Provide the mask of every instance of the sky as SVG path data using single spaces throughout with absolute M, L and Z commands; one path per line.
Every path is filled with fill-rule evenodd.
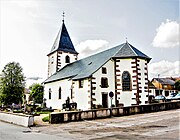
M 98 52 L 124 43 L 126 40 L 135 47 L 153 59 L 149 62 L 149 81 L 160 73 L 160 77 L 180 77 L 180 48 L 179 7 L 180 5 L 179 0 L 0 0 L 0 70 L 2 70 L 7 63 L 15 61 L 20 63 L 27 81 L 27 86 L 33 83 L 38 83 L 43 81 L 47 78 L 48 64 L 48 59 L 47 55 L 50 51 L 59 30 L 62 24 L 62 13 L 65 12 L 65 23 L 70 36 L 75 48 L 79 53 L 79 59 Z

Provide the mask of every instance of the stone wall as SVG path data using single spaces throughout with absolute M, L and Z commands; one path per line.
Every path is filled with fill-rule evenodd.
M 11 113 L 0 112 L 0 120 L 3 121 L 19 125 L 27 127 L 35 125 L 34 124 L 34 117 L 31 115 L 27 115 Z
M 79 121 L 93 119 L 107 118 L 113 116 L 121 116 L 137 114 L 142 113 L 147 113 L 161 111 L 180 108 L 180 101 L 176 101 L 178 102 L 169 102 L 154 104 L 145 105 L 141 105 L 125 107 L 117 108 L 119 107 L 112 108 L 112 113 L 110 108 L 100 109 L 89 110 L 83 111 L 62 112 L 55 112 L 50 114 L 50 122 L 51 124 L 58 123 L 74 121 Z

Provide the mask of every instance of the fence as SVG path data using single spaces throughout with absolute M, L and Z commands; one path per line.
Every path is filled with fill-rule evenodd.
M 119 108 L 117 107 L 112 108 L 112 110 L 109 108 L 97 109 L 82 111 L 63 112 L 54 112 L 50 114 L 50 118 L 49 123 L 53 124 L 56 123 L 68 122 L 73 121 L 77 121 L 93 119 L 107 118 L 113 116 L 121 116 L 137 114 L 141 113 L 145 113 L 161 111 L 180 108 L 180 101 L 176 101 L 178 102 L 169 102 L 153 104 L 144 105 L 140 105 L 124 107 Z

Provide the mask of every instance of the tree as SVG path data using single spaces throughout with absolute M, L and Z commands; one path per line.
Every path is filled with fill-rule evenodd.
M 175 83 L 175 89 L 179 91 L 180 91 L 180 80 L 177 80 Z
M 33 84 L 28 88 L 32 91 L 30 91 L 30 95 L 35 101 L 35 103 L 40 103 L 41 104 L 43 102 L 44 88 L 43 86 L 37 83 Z
M 9 62 L 11 63 L 6 64 L 0 76 L 0 100 L 1 104 L 8 105 L 12 104 L 13 103 L 17 104 L 21 102 L 22 102 L 22 97 L 24 92 L 25 84 L 25 77 L 22 71 L 24 71 L 23 70 L 19 63 L 13 62 Z

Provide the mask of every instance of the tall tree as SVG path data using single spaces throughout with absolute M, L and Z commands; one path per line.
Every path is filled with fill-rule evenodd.
M 180 80 L 177 80 L 175 83 L 175 89 L 179 91 L 180 91 Z
M 23 73 L 23 70 L 19 63 L 13 62 L 9 62 L 11 63 L 6 64 L 0 76 L 0 102 L 6 105 L 14 103 L 18 104 L 18 103 L 22 101 L 22 97 L 24 92 L 25 84 L 25 77 Z
M 30 96 L 34 99 L 36 103 L 40 103 L 40 105 L 43 101 L 44 87 L 41 85 L 37 83 L 36 84 L 32 84 L 29 88 L 31 91 L 30 92 Z

